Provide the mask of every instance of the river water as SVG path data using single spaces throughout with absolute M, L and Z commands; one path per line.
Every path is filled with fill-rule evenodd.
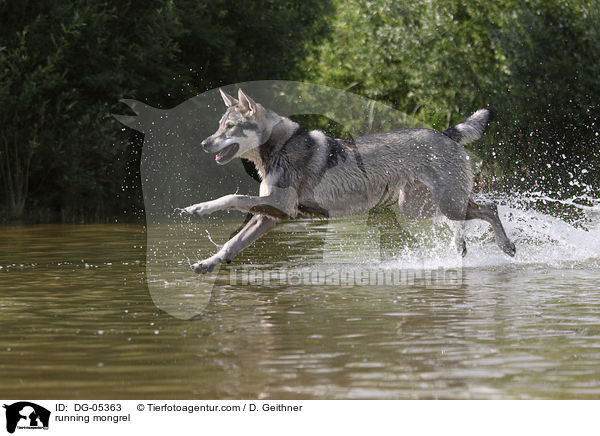
M 462 261 L 452 249 L 450 227 L 442 220 L 403 224 L 403 229 L 391 233 L 385 217 L 375 236 L 360 226 L 375 227 L 368 219 L 302 220 L 282 225 L 213 275 L 210 298 L 193 319 L 183 319 L 160 302 L 165 295 L 173 295 L 179 308 L 187 304 L 169 291 L 178 278 L 147 266 L 161 264 L 155 246 L 162 235 L 163 248 L 190 242 L 187 256 L 175 249 L 170 259 L 190 286 L 207 279 L 190 276 L 188 263 L 209 253 L 226 240 L 231 228 L 214 225 L 206 232 L 204 220 L 177 223 L 177 230 L 118 224 L 13 226 L 0 227 L 0 397 L 14 398 L 129 399 L 137 398 L 286 399 L 364 398 L 413 399 L 450 398 L 504 399 L 509 398 L 600 398 L 600 231 L 597 205 L 560 204 L 557 213 L 506 203 L 499 212 L 518 248 L 517 257 L 508 259 L 494 244 L 491 232 L 484 224 L 471 223 L 468 228 L 469 255 Z M 371 273 L 401 273 L 400 280 L 375 282 Z M 324 269 L 326 276 L 300 280 L 302 273 Z M 347 281 L 330 272 L 350 271 L 354 281 Z M 574 208 L 566 219 L 560 208 Z M 272 277 L 273 271 L 294 275 Z M 188 285 L 183 294 L 194 300 Z

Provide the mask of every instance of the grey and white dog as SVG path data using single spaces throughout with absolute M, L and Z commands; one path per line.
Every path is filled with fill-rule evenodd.
M 222 166 L 239 156 L 254 162 L 261 179 L 259 196 L 229 195 L 182 209 L 183 213 L 202 216 L 221 210 L 237 210 L 254 214 L 245 226 L 214 255 L 193 265 L 194 271 L 202 274 L 212 271 L 218 264 L 231 261 L 235 256 L 281 221 L 301 215 L 328 217 L 351 213 L 397 202 L 404 211 L 410 214 L 418 202 L 425 210 L 427 203 L 456 223 L 455 243 L 460 254 L 467 254 L 462 228 L 465 220 L 480 219 L 492 224 L 498 246 L 509 256 L 515 256 L 515 247 L 505 233 L 494 203 L 482 204 L 472 200 L 473 175 L 470 161 L 463 145 L 479 139 L 492 118 L 492 111 L 480 109 L 464 121 L 441 132 L 428 129 L 407 129 L 366 135 L 353 140 L 332 138 L 317 130 L 306 132 L 297 123 L 266 108 L 254 101 L 240 89 L 237 99 L 220 90 L 227 109 L 220 121 L 218 131 L 201 142 L 205 152 L 216 153 L 216 162 Z

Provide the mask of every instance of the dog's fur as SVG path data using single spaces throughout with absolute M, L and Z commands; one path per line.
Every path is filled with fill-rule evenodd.
M 261 179 L 260 196 L 232 195 L 186 207 L 182 212 L 194 215 L 206 215 L 221 210 L 233 209 L 254 214 L 242 230 L 224 245 L 218 253 L 192 266 L 197 273 L 211 272 L 219 263 L 230 262 L 241 251 L 281 221 L 301 215 L 328 217 L 350 213 L 396 202 L 411 216 L 418 202 L 430 211 L 438 210 L 451 220 L 458 222 L 455 243 L 460 254 L 465 255 L 466 249 L 461 224 L 466 220 L 481 219 L 491 223 L 497 243 L 504 252 L 511 256 L 515 255 L 515 246 L 507 237 L 498 216 L 496 204 L 479 204 L 472 200 L 473 175 L 468 155 L 462 146 L 480 138 L 492 117 L 492 111 L 480 109 L 464 121 L 442 132 L 428 129 L 408 129 L 367 135 L 354 139 L 334 139 L 317 130 L 306 132 L 296 123 L 256 103 L 240 89 L 237 99 L 220 90 L 227 109 L 220 121 L 218 130 L 201 143 L 205 151 L 216 153 L 216 163 L 223 165 L 237 157 L 246 158 L 255 164 Z M 426 207 L 428 202 L 435 207 Z

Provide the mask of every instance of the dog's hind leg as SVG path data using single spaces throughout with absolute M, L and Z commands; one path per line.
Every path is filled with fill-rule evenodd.
M 497 212 L 497 205 L 491 201 L 491 203 L 479 204 L 469 199 L 466 216 L 466 220 L 477 219 L 481 219 L 490 223 L 494 231 L 496 242 L 501 249 L 508 255 L 512 257 L 515 255 L 516 251 L 515 245 L 510 241 L 506 234 Z
M 439 196 L 438 206 L 445 216 L 454 221 L 462 221 L 476 219 L 480 219 L 489 223 L 493 228 L 497 245 L 508 255 L 512 257 L 516 252 L 515 246 L 509 239 L 506 234 L 497 212 L 497 205 L 491 201 L 491 203 L 479 204 L 465 196 L 459 190 L 442 192 Z M 455 237 L 455 242 L 460 253 L 462 251 L 460 246 L 461 240 L 460 235 L 457 240 Z
M 219 252 L 209 258 L 196 263 L 191 267 L 196 273 L 201 274 L 212 272 L 217 265 L 224 262 L 230 263 L 236 255 L 274 227 L 278 220 L 264 215 L 254 215 L 248 222 L 241 231 L 223 245 Z
M 462 256 L 460 257 L 465 257 L 467 253 L 467 249 L 465 240 L 464 236 L 465 230 L 465 221 L 454 221 L 454 241 L 457 252 Z
M 398 204 L 402 212 L 410 219 L 427 219 L 435 216 L 438 212 L 438 208 L 435 200 L 429 188 L 424 184 L 418 181 L 414 181 L 414 182 L 406 184 L 399 192 Z

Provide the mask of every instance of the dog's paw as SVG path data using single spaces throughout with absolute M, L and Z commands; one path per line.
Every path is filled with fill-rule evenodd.
M 212 213 L 217 210 L 212 202 L 205 202 L 196 204 L 179 210 L 181 214 L 194 215 L 199 216 L 208 215 Z
M 218 257 L 214 256 L 213 257 L 200 261 L 192 265 L 193 271 L 198 274 L 204 274 L 212 272 L 216 266 L 224 261 Z
M 466 243 L 464 239 L 457 241 L 456 242 L 456 248 L 458 253 L 462 258 L 466 257 L 467 252 L 467 248 Z
M 506 254 L 511 257 L 514 257 L 516 253 L 516 248 L 515 244 L 510 241 L 507 241 L 506 243 L 501 246 L 502 251 Z

